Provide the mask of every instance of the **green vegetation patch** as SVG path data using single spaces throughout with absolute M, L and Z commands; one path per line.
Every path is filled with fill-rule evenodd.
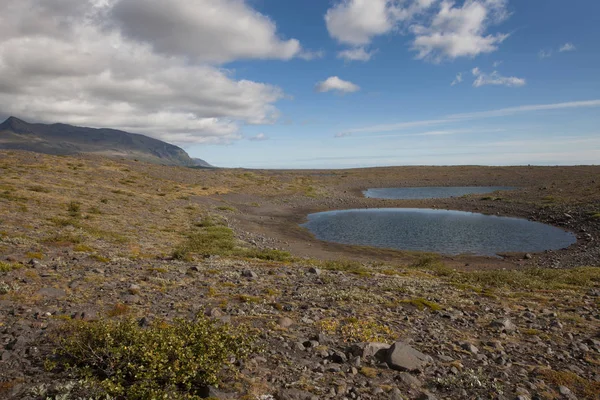
M 347 318 L 342 320 L 332 319 L 324 319 L 315 323 L 322 332 L 332 334 L 339 334 L 342 338 L 344 342 L 354 343 L 363 342 L 385 342 L 393 339 L 394 333 L 389 327 L 385 325 L 370 319 Z
M 292 256 L 287 252 L 279 250 L 269 249 L 252 249 L 237 247 L 235 236 L 232 230 L 211 218 L 206 218 L 195 225 L 201 228 L 188 235 L 187 240 L 175 249 L 172 256 L 177 259 L 189 259 L 194 254 L 204 257 L 208 257 L 212 255 L 231 256 L 260 259 L 270 261 L 287 261 L 292 259 Z
M 501 288 L 506 287 L 514 289 L 554 290 L 567 289 L 575 290 L 588 288 L 600 284 L 600 268 L 594 267 L 583 267 L 579 268 L 555 270 L 555 269 L 536 268 L 517 271 L 513 270 L 478 271 L 457 273 L 451 279 L 456 282 L 465 283 L 482 287 Z
M 228 325 L 219 325 L 201 316 L 193 321 L 178 319 L 170 323 L 160 322 L 143 329 L 134 319 L 96 321 L 92 322 L 71 321 L 61 326 L 55 333 L 54 338 L 57 348 L 55 356 L 46 363 L 49 369 L 68 372 L 90 384 L 91 389 L 112 397 L 132 399 L 199 399 L 206 386 L 218 384 L 224 367 L 234 368 L 230 361 L 246 359 L 255 349 L 254 344 L 255 338 L 244 326 L 232 328 Z
M 14 263 L 12 263 L 0 261 L 0 272 L 9 272 L 18 269 L 22 268 L 23 266 L 22 264 Z
M 185 259 L 192 253 L 207 257 L 211 255 L 222 255 L 229 254 L 235 249 L 235 238 L 232 230 L 224 226 L 208 226 L 189 235 L 186 241 L 175 250 L 173 257 L 179 259 Z

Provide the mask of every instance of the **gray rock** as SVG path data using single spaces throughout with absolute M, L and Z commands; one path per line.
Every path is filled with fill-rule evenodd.
M 389 344 L 376 342 L 365 343 L 362 352 L 362 358 L 367 359 L 372 357 L 380 361 L 382 361 L 386 359 L 389 350 L 391 346 Z
M 427 391 L 422 391 L 417 398 L 417 400 L 437 400 L 437 397 L 431 393 Z
M 217 308 L 213 308 L 209 310 L 207 310 L 206 315 L 207 316 L 214 318 L 219 318 L 223 316 L 224 315 L 221 309 Z
M 258 277 L 258 276 L 254 271 L 248 270 L 244 270 L 242 273 L 242 277 L 248 278 L 250 279 L 254 279 Z
M 465 350 L 473 354 L 477 354 L 479 353 L 479 349 L 471 343 L 466 342 L 461 344 L 461 347 Z
M 128 294 L 128 295 L 123 296 L 123 301 L 127 304 L 136 304 L 140 303 L 140 297 L 136 295 L 132 294 Z
M 407 372 L 401 372 L 399 375 L 399 379 L 405 384 L 410 387 L 415 388 L 421 387 L 422 383 L 419 379 Z
M 391 399 L 394 400 L 404 400 L 404 396 L 403 398 L 401 391 L 397 388 L 393 388 L 390 394 Z
M 565 386 L 559 386 L 559 391 L 561 395 L 568 396 L 572 394 L 571 390 L 567 387 Z
M 501 318 L 503 319 L 498 319 L 491 322 L 490 326 L 504 332 L 509 333 L 515 332 L 517 328 L 515 324 L 508 318 Z
M 277 323 L 280 327 L 284 328 L 288 328 L 292 326 L 294 324 L 293 320 L 287 317 L 283 317 L 279 319 Z
M 413 348 L 407 344 L 402 342 L 395 342 L 390 348 L 387 355 L 387 363 L 391 369 L 403 371 L 421 371 L 426 366 L 433 361 L 432 358 Z

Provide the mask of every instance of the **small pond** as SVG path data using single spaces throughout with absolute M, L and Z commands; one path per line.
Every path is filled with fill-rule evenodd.
M 575 235 L 559 228 L 518 218 L 494 216 L 468 212 L 430 209 L 392 208 L 362 209 L 331 211 L 308 215 L 308 222 L 302 225 L 315 235 L 317 239 L 345 244 L 362 245 L 403 250 L 434 252 L 448 255 L 469 254 L 493 256 L 500 253 L 513 252 L 537 252 L 565 248 L 576 242 Z
M 364 196 L 368 198 L 391 199 L 422 199 L 443 198 L 458 197 L 470 194 L 485 194 L 497 191 L 513 190 L 515 187 L 473 186 L 467 187 L 414 187 L 392 188 L 374 188 L 363 191 Z

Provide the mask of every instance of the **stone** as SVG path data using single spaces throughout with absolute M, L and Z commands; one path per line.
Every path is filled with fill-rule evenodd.
M 254 271 L 250 270 L 244 270 L 242 273 L 242 277 L 248 278 L 250 279 L 254 279 L 258 277 L 258 276 Z
M 347 362 L 347 357 L 343 352 L 334 350 L 333 353 L 330 358 L 331 358 L 332 362 L 341 364 Z
M 206 315 L 213 318 L 219 318 L 223 316 L 223 312 L 218 308 L 213 308 L 209 310 L 207 310 Z
M 471 343 L 466 342 L 461 344 L 461 347 L 465 350 L 473 354 L 477 354 L 479 351 L 479 349 Z
M 309 268 L 308 272 L 312 274 L 314 274 L 318 276 L 321 274 L 321 270 L 317 268 L 313 267 Z
M 365 344 L 362 353 L 362 359 L 374 358 L 379 361 L 383 361 L 387 356 L 387 354 L 391 346 L 389 344 L 376 342 L 370 342 Z
M 47 299 L 58 299 L 65 298 L 67 295 L 65 291 L 61 289 L 52 288 L 50 287 L 46 287 L 48 288 L 43 288 L 39 290 L 38 289 L 37 295 L 38 295 Z
M 568 396 L 572 394 L 571 390 L 567 387 L 565 386 L 559 386 L 559 391 L 561 395 Z
M 431 357 L 415 349 L 403 342 L 395 342 L 390 348 L 387 355 L 387 363 L 389 367 L 395 370 L 413 372 L 421 371 L 426 366 L 433 361 Z
M 419 379 L 407 372 L 401 372 L 399 375 L 399 379 L 405 384 L 410 387 L 415 388 L 421 387 L 422 383 Z
M 286 329 L 290 327 L 294 324 L 294 321 L 291 319 L 287 317 L 283 317 L 278 320 L 277 324 L 281 327 Z
M 431 393 L 427 391 L 422 391 L 417 398 L 417 400 L 437 400 L 437 397 Z
M 503 319 L 498 319 L 491 322 L 490 326 L 494 328 L 498 329 L 503 332 L 510 333 L 514 332 L 517 328 L 515 324 L 508 318 L 501 318 Z
M 132 294 L 128 294 L 128 295 L 123 296 L 123 301 L 127 304 L 136 304 L 140 303 L 140 297 L 136 295 Z

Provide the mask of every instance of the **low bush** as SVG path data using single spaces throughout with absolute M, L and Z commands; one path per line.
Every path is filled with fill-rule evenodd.
M 208 226 L 189 235 L 186 241 L 176 249 L 173 255 L 175 259 L 185 259 L 192 253 L 207 257 L 211 255 L 222 255 L 230 253 L 235 247 L 235 238 L 232 230 L 223 226 Z
M 199 399 L 207 386 L 219 383 L 222 371 L 226 367 L 233 368 L 232 360 L 243 360 L 254 351 L 254 338 L 245 327 L 232 328 L 227 325 L 220 325 L 199 315 L 195 321 L 179 320 L 168 323 L 163 321 L 144 328 L 132 319 L 114 321 L 106 320 L 93 322 L 71 321 L 61 326 L 55 333 L 54 338 L 57 348 L 55 356 L 46 363 L 49 369 L 69 372 L 89 385 L 91 390 L 107 396 L 130 399 Z

